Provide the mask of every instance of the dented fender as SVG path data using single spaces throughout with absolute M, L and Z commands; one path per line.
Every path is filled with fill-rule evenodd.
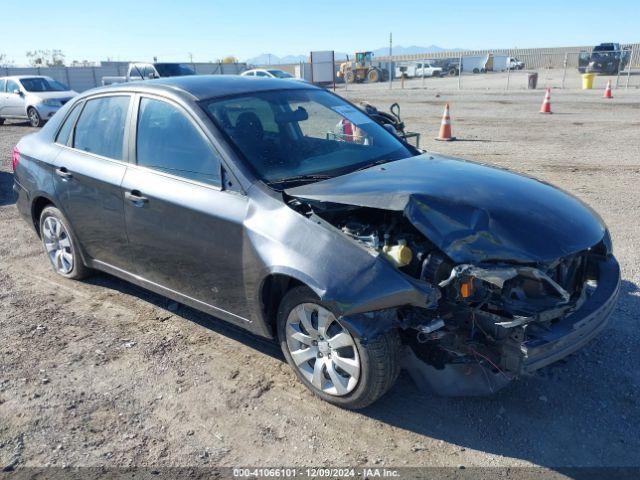
M 267 335 L 269 331 L 260 308 L 259 298 L 261 286 L 269 275 L 280 274 L 296 279 L 308 286 L 340 317 L 353 329 L 354 335 L 369 336 L 377 327 L 370 326 L 379 316 L 376 312 L 405 305 L 427 308 L 435 306 L 439 297 L 438 290 L 426 282 L 415 279 L 397 270 L 385 258 L 366 249 L 347 238 L 337 230 L 319 222 L 301 215 L 265 191 L 256 189 L 252 194 L 244 224 L 245 234 L 243 249 L 246 297 L 253 298 L 252 320 L 264 327 L 257 332 Z M 269 216 L 264 214 L 264 208 L 273 210 Z M 278 222 L 270 221 L 276 215 Z

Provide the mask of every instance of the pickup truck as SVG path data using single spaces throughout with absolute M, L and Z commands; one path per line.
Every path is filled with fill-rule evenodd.
M 116 83 L 120 83 L 167 77 L 195 75 L 195 71 L 185 64 L 179 63 L 130 63 L 127 72 L 127 76 L 106 76 L 102 78 L 102 85 L 108 85 Z
M 525 63 L 514 57 L 508 57 L 507 60 L 507 64 L 509 69 L 514 70 L 520 70 L 524 69 L 525 65 Z
M 631 52 L 628 48 L 624 48 L 618 43 L 603 43 L 593 48 L 592 52 L 581 52 L 579 56 L 578 69 L 581 73 L 593 73 L 616 74 L 620 71 L 625 69 L 630 60 Z
M 437 67 L 427 62 L 419 62 L 406 65 L 396 66 L 395 73 L 396 78 L 404 77 L 409 78 L 426 76 L 425 77 L 441 76 L 443 70 L 441 67 Z
M 523 62 L 514 57 L 501 55 L 493 55 L 493 71 L 519 70 L 523 70 L 525 66 L 524 62 Z

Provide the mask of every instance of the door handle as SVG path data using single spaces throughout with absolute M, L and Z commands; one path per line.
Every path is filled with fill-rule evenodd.
M 148 198 L 141 195 L 140 191 L 136 190 L 132 190 L 131 192 L 125 192 L 124 195 L 125 199 L 127 200 L 135 206 L 141 207 L 148 202 Z
M 60 167 L 55 170 L 55 173 L 64 180 L 68 180 L 74 176 L 68 171 L 66 167 Z

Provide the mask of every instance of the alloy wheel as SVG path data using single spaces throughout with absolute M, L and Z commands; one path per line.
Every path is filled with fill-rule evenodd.
M 42 235 L 43 243 L 52 264 L 57 272 L 66 275 L 73 270 L 74 264 L 73 247 L 68 233 L 61 221 L 53 216 L 49 216 L 44 220 L 42 228 Z
M 39 115 L 37 111 L 33 108 L 31 108 L 28 113 L 29 121 L 30 119 L 30 124 L 34 127 L 38 127 L 40 124 L 41 120 Z
M 327 394 L 338 396 L 343 396 L 352 392 L 357 385 L 361 370 L 359 354 L 354 340 L 350 333 L 339 324 L 335 316 L 328 310 L 319 305 L 312 303 L 302 303 L 292 309 L 288 316 L 286 324 L 286 343 L 293 362 L 303 377 L 317 389 Z

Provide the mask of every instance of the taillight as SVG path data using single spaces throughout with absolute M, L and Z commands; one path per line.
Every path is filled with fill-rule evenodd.
M 15 171 L 19 162 L 20 154 L 17 148 L 18 147 L 14 147 L 12 151 L 12 168 L 15 173 Z

